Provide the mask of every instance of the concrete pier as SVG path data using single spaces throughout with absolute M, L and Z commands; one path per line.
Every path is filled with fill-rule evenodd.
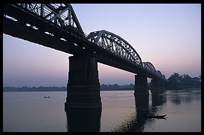
M 69 57 L 69 71 L 67 89 L 67 96 L 65 105 L 65 109 L 70 108 L 101 108 L 102 104 L 101 102 L 100 91 L 100 85 L 98 77 L 97 57 L 94 55 L 88 56 L 90 55 L 75 55 L 77 56 L 73 56 Z
M 165 88 L 165 86 L 164 81 L 158 80 L 160 79 L 154 79 L 154 77 L 151 81 L 151 90 L 152 94 L 159 94 L 163 92 L 164 92 Z
M 135 75 L 135 88 L 134 95 L 139 94 L 149 94 L 148 89 L 147 77 L 144 75 Z

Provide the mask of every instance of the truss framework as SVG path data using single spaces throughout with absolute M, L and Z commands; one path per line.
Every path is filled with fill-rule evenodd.
M 155 74 L 156 74 L 156 70 L 152 63 L 148 62 L 143 62 L 143 67 L 149 71 Z
M 59 32 L 58 34 L 52 27 L 54 26 L 60 28 L 66 32 L 67 32 L 73 35 L 78 38 L 80 38 L 87 42 L 87 41 L 91 42 L 93 46 L 97 45 L 97 46 L 102 48 L 106 51 L 114 55 L 127 61 L 128 62 L 145 69 L 151 73 L 152 73 L 161 78 L 165 79 L 165 76 L 158 70 L 156 70 L 152 63 L 148 62 L 142 62 L 142 61 L 139 55 L 133 47 L 125 40 L 121 37 L 113 33 L 104 30 L 92 32 L 87 35 L 84 33 L 82 29 L 75 13 L 71 5 L 66 3 L 55 4 L 35 3 L 18 3 L 16 4 L 4 4 L 4 10 L 8 9 L 9 5 L 18 9 L 19 9 L 24 12 L 24 13 L 28 11 L 30 16 L 36 17 L 41 20 L 42 20 L 51 26 L 44 33 L 54 38 L 58 37 L 61 41 L 68 42 L 69 39 L 64 37 L 59 36 Z M 4 14 L 4 17 L 11 20 L 15 22 L 21 22 L 18 20 L 24 20 L 24 23 L 25 21 L 27 27 L 31 27 L 35 30 L 43 31 L 45 26 L 41 26 L 41 24 L 29 17 L 24 17 L 23 19 L 22 15 L 18 14 L 15 14 L 17 18 L 16 18 L 11 15 L 11 16 Z M 78 45 L 75 40 L 73 43 L 76 48 Z M 85 50 L 85 47 L 83 46 L 83 50 Z M 34 25 L 32 24 L 34 21 Z M 35 27 L 35 23 L 37 23 L 36 25 Z
M 69 3 L 52 4 L 38 3 L 17 3 L 17 7 L 18 5 L 19 7 L 27 10 L 53 23 L 58 26 L 63 28 L 64 29 L 74 28 L 80 32 L 83 33 L 82 27 L 81 27 L 79 22 L 74 11 L 72 7 Z
M 87 39 L 91 42 L 95 43 L 96 44 L 102 48 L 112 53 L 113 54 L 118 56 L 136 65 L 141 66 L 142 66 L 142 61 L 139 55 L 135 50 L 129 43 L 119 36 L 113 33 L 103 30 L 99 31 L 91 32 L 87 37 Z

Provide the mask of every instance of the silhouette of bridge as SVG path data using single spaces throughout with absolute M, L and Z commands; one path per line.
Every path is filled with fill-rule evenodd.
M 165 76 L 158 70 L 156 70 L 153 64 L 149 62 L 143 62 L 141 58 L 134 48 L 123 38 L 111 32 L 105 30 L 95 31 L 85 35 L 75 13 L 71 5 L 64 3 L 60 4 L 26 3 L 19 3 L 15 4 L 3 4 L 3 33 L 32 42 L 74 55 L 69 58 L 69 78 L 67 86 L 67 97 L 65 107 L 72 108 L 101 108 L 100 88 L 97 63 L 98 62 L 137 74 L 135 77 L 135 94 L 143 93 L 144 94 L 148 94 L 148 88 L 147 77 L 152 78 L 151 83 L 151 89 L 152 93 L 161 93 L 164 89 Z

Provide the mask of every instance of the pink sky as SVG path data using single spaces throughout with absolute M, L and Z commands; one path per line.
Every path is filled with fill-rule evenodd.
M 154 65 L 156 69 L 161 71 L 167 78 L 175 72 L 179 73 L 180 75 L 185 74 L 195 77 L 201 75 L 201 4 L 153 4 L 120 4 L 116 5 L 96 4 L 72 4 L 73 7 L 84 32 L 88 33 L 90 32 L 104 29 L 114 33 L 122 37 L 133 46 L 142 59 L 143 62 L 149 61 Z M 66 86 L 68 77 L 68 57 L 71 55 L 36 44 L 23 40 L 19 39 L 3 34 L 3 86 L 54 86 Z M 134 74 L 101 64 L 98 64 L 100 84 L 115 84 L 113 83 L 123 84 L 134 83 Z

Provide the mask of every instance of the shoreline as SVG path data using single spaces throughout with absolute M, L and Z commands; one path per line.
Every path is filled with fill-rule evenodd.
M 53 90 L 46 90 L 40 89 L 42 90 L 37 90 L 37 87 L 36 90 L 25 90 L 24 88 L 24 90 L 16 88 L 17 89 L 6 90 L 5 91 L 3 87 L 3 92 L 56 92 L 67 91 L 67 89 L 63 90 L 62 89 L 60 90 L 55 90 L 57 89 Z M 106 90 L 102 89 L 99 91 L 134 91 L 134 89 L 104 89 Z M 183 88 L 185 89 L 175 90 L 169 90 L 171 91 L 175 91 L 190 90 L 201 90 L 201 88 L 185 88 L 187 89 Z

